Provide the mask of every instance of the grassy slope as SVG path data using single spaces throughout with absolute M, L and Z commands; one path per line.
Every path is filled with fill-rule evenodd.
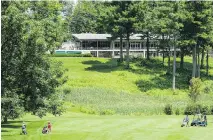
M 164 67 L 160 61 L 153 62 L 152 67 L 138 66 L 140 63 L 140 61 L 136 61 L 131 63 L 131 69 L 129 70 L 124 69 L 122 66 L 117 66 L 117 62 L 115 60 L 103 58 L 54 58 L 64 63 L 64 67 L 70 71 L 67 74 L 69 78 L 68 82 L 62 87 L 63 90 L 66 89 L 71 92 L 66 99 L 77 105 L 90 108 L 86 110 L 91 110 L 91 108 L 96 111 L 100 111 L 111 110 L 117 113 L 122 114 L 134 114 L 138 115 L 143 114 L 163 114 L 163 109 L 166 104 L 172 104 L 174 108 L 179 108 L 182 113 L 186 105 L 189 101 L 187 94 L 188 87 L 187 82 L 187 75 L 191 75 L 191 62 L 191 58 L 187 57 L 186 58 L 185 68 L 190 69 L 187 71 L 181 72 L 177 69 L 176 85 L 178 89 L 176 92 L 177 95 L 173 95 L 173 91 L 171 90 L 172 82 L 172 75 L 165 75 L 167 69 L 166 64 L 167 60 Z M 204 103 L 209 105 L 213 105 L 213 96 L 206 95 L 201 98 L 199 102 L 203 104 Z M 213 77 L 213 62 L 210 58 L 210 64 L 211 68 L 210 73 Z M 207 81 L 213 81 L 209 79 L 206 76 Z
M 54 58 L 64 63 L 64 67 L 70 71 L 66 74 L 69 76 L 69 80 L 66 86 L 75 87 L 99 87 L 113 90 L 117 92 L 124 91 L 132 94 L 133 93 L 149 92 L 154 94 L 153 90 L 158 90 L 158 92 L 163 92 L 163 94 L 169 93 L 164 91 L 165 90 L 171 89 L 172 85 L 171 80 L 172 82 L 172 77 L 163 76 L 166 72 L 166 66 L 161 68 L 157 66 L 153 68 L 139 67 L 136 64 L 138 63 L 131 63 L 132 70 L 126 70 L 121 67 L 117 66 L 117 62 L 114 60 L 103 58 L 67 58 L 65 57 L 61 58 Z M 191 58 L 187 57 L 186 58 L 185 68 L 189 69 L 188 74 L 182 75 L 181 76 L 177 73 L 176 81 L 177 81 L 176 85 L 178 89 L 182 90 L 188 89 L 187 80 L 187 76 L 191 74 Z M 210 59 L 210 75 L 213 76 L 213 59 Z M 167 65 L 166 62 L 165 60 L 165 65 Z M 179 63 L 179 58 L 178 61 Z
M 134 83 L 136 79 L 138 79 L 137 75 L 131 73 L 118 68 L 117 67 L 116 71 L 112 69 L 111 65 L 116 65 L 115 61 L 108 63 L 110 64 L 104 64 L 110 60 L 111 59 L 99 58 L 56 58 L 56 60 L 59 60 L 63 62 L 65 67 L 69 70 L 68 74 L 69 78 L 67 85 L 73 87 L 98 87 L 109 88 L 118 91 L 120 91 L 120 89 L 130 92 L 137 93 L 135 92 L 140 92 L 136 85 Z
M 51 116 L 45 117 L 41 120 L 39 118 L 29 115 L 20 120 L 11 121 L 10 124 L 3 125 L 2 134 L 2 140 L 51 140 L 66 139 L 81 140 L 79 139 L 88 140 L 106 140 L 113 139 L 131 140 L 139 139 L 162 140 L 180 140 L 178 139 L 187 140 L 192 140 L 197 139 L 208 140 L 213 137 L 213 127 L 212 116 L 208 116 L 208 126 L 204 128 L 198 127 L 187 127 L 182 128 L 180 127 L 183 116 L 139 116 L 141 117 L 133 116 L 105 116 L 87 115 L 79 113 L 67 113 L 59 117 L 55 117 Z M 53 125 L 53 129 L 51 134 L 45 135 L 41 134 L 42 127 L 50 120 Z M 21 120 L 25 120 L 27 124 L 28 136 L 20 135 L 21 125 Z M 192 116 L 189 117 L 192 119 Z

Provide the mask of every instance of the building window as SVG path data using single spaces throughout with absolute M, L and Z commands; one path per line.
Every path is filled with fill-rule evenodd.
M 109 49 L 110 49 L 110 42 L 108 41 L 99 41 L 98 44 L 98 49 L 104 50 Z
M 130 43 L 130 47 L 132 50 L 136 50 L 140 49 L 140 42 L 132 42 Z
M 115 49 L 119 49 L 120 47 L 120 43 L 119 42 L 115 42 L 114 44 L 115 46 L 114 47 Z

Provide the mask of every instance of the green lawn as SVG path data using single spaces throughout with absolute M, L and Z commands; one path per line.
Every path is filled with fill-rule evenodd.
M 161 58 L 157 59 L 157 61 L 151 65 L 153 67 L 139 66 L 141 61 L 131 62 L 131 69 L 127 70 L 122 66 L 118 66 L 116 59 L 102 58 L 89 58 L 81 57 L 83 58 L 61 57 L 57 57 L 53 59 L 61 61 L 68 70 L 67 74 L 68 78 L 68 82 L 64 86 L 75 88 L 84 87 L 90 87 L 100 88 L 111 89 L 116 92 L 124 92 L 132 94 L 139 94 L 143 93 L 154 94 L 171 94 L 173 93 L 171 89 L 172 85 L 172 75 L 166 75 L 167 67 L 167 58 L 163 66 Z M 191 70 L 192 66 L 191 61 L 191 57 L 185 57 L 185 61 L 184 66 L 186 68 L 183 72 L 177 69 L 176 80 L 176 88 L 182 92 L 188 89 L 187 76 L 191 76 Z M 205 77 L 205 70 L 201 70 L 201 77 L 205 81 L 213 80 L 213 59 L 209 59 L 210 67 L 209 74 L 210 72 L 210 77 Z M 177 67 L 179 67 L 179 57 L 177 60 Z M 172 73 L 172 66 L 170 72 Z M 170 64 L 172 65 L 172 59 Z
M 67 83 L 63 86 L 59 88 L 60 91 L 67 94 L 65 100 L 74 104 L 79 107 L 78 111 L 81 112 L 93 114 L 100 114 L 106 112 L 110 113 L 115 111 L 115 114 L 130 114 L 139 115 L 144 114 L 148 115 L 159 114 L 164 114 L 163 109 L 166 104 L 171 104 L 174 108 L 173 113 L 178 108 L 182 114 L 185 107 L 191 101 L 188 97 L 188 90 L 189 88 L 187 76 L 191 76 L 191 58 L 186 56 L 184 65 L 185 69 L 184 72 L 177 68 L 176 83 L 177 91 L 174 93 L 172 89 L 172 74 L 166 74 L 167 68 L 167 58 L 163 66 L 162 62 L 162 58 L 157 59 L 146 64 L 147 61 L 139 60 L 131 61 L 131 69 L 127 70 L 122 65 L 118 65 L 116 59 L 104 58 L 87 58 L 83 57 L 79 58 L 65 57 L 61 58 L 56 56 L 54 59 L 64 62 L 64 67 L 68 69 L 67 75 L 68 79 Z M 205 76 L 205 70 L 202 70 L 201 75 L 206 87 L 207 84 L 211 88 L 213 84 L 213 59 L 210 59 L 210 77 Z M 203 94 L 198 102 L 201 104 L 213 105 L 213 94 Z M 179 68 L 179 57 L 178 60 L 177 66 Z M 143 62 L 143 66 L 141 66 L 141 61 Z
M 212 139 L 213 135 L 213 117 L 208 115 L 208 126 L 204 128 L 205 127 L 186 127 L 182 128 L 180 127 L 182 120 L 184 116 L 119 116 L 121 115 L 106 116 L 88 115 L 80 113 L 69 113 L 69 112 L 59 117 L 55 117 L 50 115 L 48 117 L 44 117 L 42 120 L 35 116 L 27 115 L 24 118 L 12 121 L 8 124 L 2 124 L 2 140 L 66 140 L 128 140 L 140 140 L 144 139 L 155 140 L 193 140 L 197 139 L 204 140 L 208 140 Z M 52 132 L 46 135 L 41 134 L 42 127 L 49 121 L 51 121 L 53 125 Z M 20 135 L 21 128 L 21 124 L 22 120 L 26 121 L 28 133 L 28 135 Z M 189 117 L 192 119 L 192 116 Z

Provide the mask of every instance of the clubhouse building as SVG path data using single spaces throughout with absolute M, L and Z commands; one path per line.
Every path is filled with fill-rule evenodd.
M 61 47 L 57 50 L 56 49 L 56 53 L 73 53 L 77 52 L 86 53 L 91 53 L 93 56 L 98 57 L 119 57 L 120 47 L 120 39 L 118 38 L 114 40 L 111 39 L 111 35 L 109 34 L 98 34 L 86 33 L 82 33 L 80 34 L 72 34 L 72 41 L 66 42 L 63 43 Z M 134 34 L 130 36 L 130 43 L 129 48 L 130 46 L 130 55 L 146 57 L 147 53 L 146 44 L 146 38 L 142 38 L 142 34 Z M 161 50 L 159 48 L 159 38 L 155 37 L 158 39 L 154 39 L 150 40 L 150 45 L 149 52 L 151 57 L 154 56 L 161 56 L 162 54 Z M 124 57 L 126 53 L 126 48 L 127 42 L 125 38 L 123 40 L 123 53 Z M 173 49 L 170 50 L 173 51 Z

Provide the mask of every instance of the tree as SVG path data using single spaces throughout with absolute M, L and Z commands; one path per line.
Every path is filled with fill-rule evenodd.
M 154 11 L 153 13 L 154 8 L 156 5 L 156 3 L 152 1 L 142 1 L 138 4 L 136 3 L 134 7 L 135 7 L 136 11 L 136 21 L 134 25 L 134 28 L 135 26 L 137 32 L 142 34 L 142 39 L 145 39 L 146 37 L 146 45 L 147 53 L 146 57 L 148 61 L 150 58 L 149 50 L 150 46 L 150 39 L 153 38 L 155 32 L 153 32 L 155 24 L 153 23 L 157 23 L 157 19 L 155 13 Z
M 198 96 L 199 97 L 201 93 L 201 89 L 202 83 L 201 79 L 197 78 L 195 78 L 193 77 L 190 81 L 190 85 L 189 89 L 190 91 L 189 96 L 194 103 L 198 100 Z
M 70 24 L 71 32 L 74 33 L 103 33 L 106 31 L 102 30 L 105 28 L 100 28 L 97 23 L 98 22 L 97 20 L 99 16 L 98 10 L 100 5 L 101 7 L 102 5 L 98 3 L 100 2 L 88 1 L 79 1 L 75 7 L 71 17 Z
M 111 27 L 110 27 L 106 30 L 111 33 L 112 37 L 115 38 L 120 37 L 120 52 L 122 52 L 123 52 L 122 47 L 123 49 L 123 38 L 125 37 L 127 42 L 126 45 L 126 68 L 129 68 L 130 59 L 129 56 L 129 40 L 130 36 L 134 31 L 134 26 L 133 26 L 136 20 L 135 19 L 135 14 L 133 2 L 129 1 L 114 1 L 109 5 L 114 6 L 111 8 L 115 8 L 110 12 L 111 15 L 106 18 L 108 22 L 106 23 L 110 23 Z M 120 54 L 121 62 L 123 58 L 123 54 L 121 53 Z
M 173 63 L 173 79 L 172 86 L 174 91 L 175 87 L 175 83 L 176 65 L 176 51 L 177 45 L 176 41 L 179 35 L 179 32 L 183 26 L 183 25 L 181 22 L 183 18 L 182 7 L 181 3 L 175 2 L 156 2 L 156 6 L 154 7 L 153 12 L 158 21 L 153 27 L 153 32 L 155 32 L 157 34 L 162 35 L 162 38 L 161 45 L 167 45 L 168 49 L 169 49 L 168 60 L 168 73 L 170 70 L 170 45 L 174 46 L 174 53 L 173 58 L 174 56 Z M 165 35 L 168 38 L 166 39 L 165 40 Z M 164 46 L 162 46 L 163 50 L 164 52 Z
M 203 43 L 210 38 L 211 38 L 210 34 L 207 34 L 209 29 L 211 30 L 209 27 L 210 24 L 211 26 L 212 18 L 212 2 L 205 2 L 198 1 L 194 2 L 186 2 L 186 9 L 189 13 L 190 16 L 189 17 L 187 21 L 184 25 L 185 27 L 185 32 L 189 38 L 188 39 L 188 43 L 189 43 L 195 47 L 192 47 L 193 63 L 192 77 L 199 77 L 200 70 L 200 66 L 198 66 L 200 62 L 199 58 L 200 52 L 199 46 L 204 45 Z
M 10 119 L 12 112 L 13 119 L 20 116 L 24 111 L 32 112 L 35 115 L 47 108 L 45 101 L 55 94 L 55 88 L 62 84 L 66 81 L 65 77 L 63 76 L 64 70 L 61 63 L 49 59 L 45 54 L 49 50 L 53 49 L 63 40 L 57 40 L 57 30 L 47 30 L 48 26 L 56 27 L 56 25 L 60 26 L 61 22 L 57 22 L 60 14 L 61 6 L 57 1 L 53 2 L 48 2 L 44 1 L 38 2 L 30 2 L 8 1 L 4 3 L 4 7 L 2 13 L 2 44 L 2 48 L 1 52 L 2 56 L 2 87 L 1 91 L 2 97 L 2 118 L 5 123 L 9 117 Z M 52 31 L 51 33 L 47 33 L 47 31 Z
M 106 32 L 111 34 L 111 41 L 113 41 L 117 39 L 118 37 L 120 40 L 120 62 L 123 62 L 123 42 L 124 34 L 123 36 L 124 29 L 121 25 L 121 24 L 118 19 L 120 18 L 120 17 L 117 11 L 116 11 L 118 7 L 119 6 L 114 3 L 110 3 L 106 2 L 107 3 L 103 3 L 102 7 L 101 4 L 98 9 L 97 8 L 99 14 L 98 18 L 97 23 L 99 27 L 99 28 L 103 28 Z

